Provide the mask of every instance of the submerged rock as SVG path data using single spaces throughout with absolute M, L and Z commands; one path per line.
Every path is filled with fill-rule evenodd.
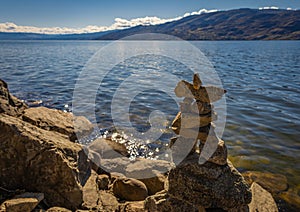
M 275 196 L 281 192 L 286 191 L 288 188 L 287 178 L 283 175 L 279 174 L 275 174 L 267 172 L 249 171 L 243 173 L 242 174 L 247 182 L 250 184 L 251 184 L 254 182 L 258 183 L 261 186 L 268 191 L 274 196 Z

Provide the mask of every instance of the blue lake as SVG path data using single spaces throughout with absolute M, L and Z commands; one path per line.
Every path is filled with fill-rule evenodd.
M 227 120 L 223 138 L 228 146 L 230 158 L 237 167 L 242 170 L 248 170 L 267 171 L 287 176 L 290 186 L 300 188 L 300 83 L 300 41 L 197 41 L 191 43 L 201 50 L 210 61 L 221 79 L 224 88 L 228 91 L 226 95 L 227 109 Z M 73 92 L 76 81 L 82 69 L 91 57 L 101 48 L 105 46 L 110 42 L 98 41 L 0 41 L 0 77 L 8 82 L 10 91 L 19 98 L 23 99 L 30 103 L 42 99 L 42 105 L 52 108 L 65 109 L 71 108 Z M 108 128 L 113 125 L 110 114 L 112 97 L 120 83 L 132 72 L 136 70 L 145 75 L 151 70 L 169 72 L 183 79 L 191 81 L 192 73 L 182 65 L 174 63 L 167 59 L 148 56 L 146 65 L 139 56 L 119 65 L 104 78 L 103 88 L 98 91 L 96 107 L 96 117 L 99 125 L 104 128 Z M 162 110 L 166 115 L 170 123 L 178 111 L 178 107 L 171 97 L 161 92 L 151 90 L 138 95 L 133 101 L 130 109 L 132 125 L 142 131 L 149 128 L 148 117 L 152 110 Z

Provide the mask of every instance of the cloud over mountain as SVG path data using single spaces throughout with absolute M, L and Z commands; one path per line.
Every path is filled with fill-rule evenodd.
M 173 18 L 165 19 L 157 17 L 148 17 L 148 16 L 140 18 L 136 18 L 129 20 L 121 18 L 116 18 L 114 23 L 110 26 L 103 26 L 89 25 L 83 28 L 78 28 L 56 27 L 46 27 L 24 26 L 20 26 L 14 23 L 8 22 L 4 23 L 0 23 L 0 32 L 28 32 L 32 33 L 53 34 L 70 34 L 89 33 L 105 31 L 111 30 L 122 29 L 128 28 L 140 25 L 144 26 L 161 24 L 173 21 L 180 20 L 181 18 L 193 15 L 199 15 L 203 13 L 209 13 L 218 11 L 216 10 L 211 10 L 201 9 L 201 10 L 189 13 L 186 13 L 182 16 L 177 17 Z

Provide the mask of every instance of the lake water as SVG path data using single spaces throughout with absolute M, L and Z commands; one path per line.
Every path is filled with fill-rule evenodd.
M 228 146 L 230 158 L 240 170 L 250 170 L 267 171 L 287 176 L 290 186 L 300 188 L 300 95 L 300 41 L 199 41 L 191 43 L 203 52 L 212 63 L 228 93 L 226 94 L 227 110 L 227 120 L 223 138 Z M 11 92 L 18 97 L 27 101 L 28 103 L 39 100 L 43 101 L 42 105 L 49 107 L 68 110 L 71 106 L 74 87 L 78 76 L 89 59 L 102 47 L 108 44 L 108 42 L 98 41 L 0 41 L 0 77 L 8 82 Z M 147 58 L 147 64 L 141 62 L 139 58 L 134 58 L 126 63 L 118 65 L 109 75 L 105 76 L 103 88 L 98 90 L 96 112 L 98 124 L 107 129 L 112 126 L 110 107 L 113 95 L 120 83 L 132 72 L 137 70 L 146 76 L 149 70 L 162 71 L 167 71 L 191 82 L 191 72 L 182 65 L 174 63 L 167 59 L 151 57 Z M 178 111 L 176 104 L 168 95 L 154 90 L 140 94 L 134 99 L 130 109 L 132 125 L 141 131 L 145 131 L 149 128 L 148 117 L 152 110 L 160 110 L 166 113 L 170 123 Z

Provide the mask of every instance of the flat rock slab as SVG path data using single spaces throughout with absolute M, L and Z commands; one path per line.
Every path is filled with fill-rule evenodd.
M 0 211 L 11 212 L 16 212 L 20 211 L 25 212 L 31 212 L 44 198 L 44 194 L 40 193 L 31 193 L 27 192 L 20 195 L 15 196 L 13 199 L 7 200 L 1 204 L 0 209 Z
M 54 131 L 68 136 L 71 141 L 77 141 L 77 136 L 82 137 L 86 136 L 94 130 L 93 125 L 85 118 L 81 116 L 77 117 L 73 116 L 71 113 L 67 113 L 59 110 L 42 107 L 38 107 L 36 108 L 30 108 L 25 110 L 22 118 L 23 120 L 32 124 L 40 128 L 50 131 Z

